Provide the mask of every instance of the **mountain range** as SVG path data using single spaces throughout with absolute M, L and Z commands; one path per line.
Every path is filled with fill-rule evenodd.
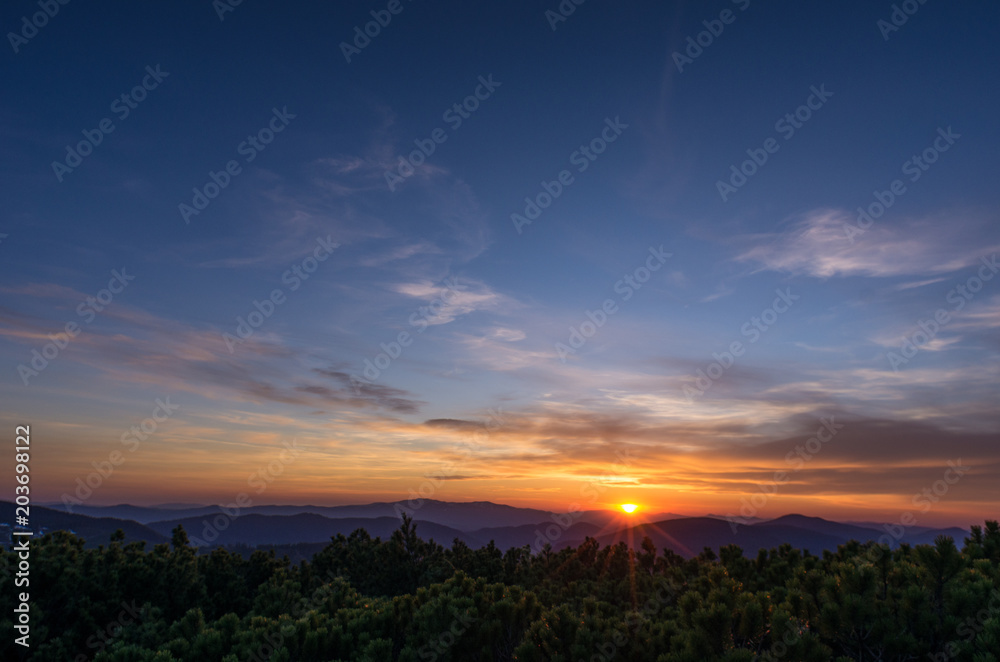
M 921 526 L 885 528 L 882 524 L 867 522 L 839 522 L 793 514 L 770 520 L 748 520 L 746 524 L 736 524 L 719 517 L 687 517 L 671 513 L 630 516 L 608 511 L 583 511 L 568 515 L 486 502 L 451 502 L 425 500 L 415 503 L 399 502 L 344 506 L 256 506 L 226 513 L 220 506 L 184 505 L 145 507 L 128 505 L 104 506 L 74 506 L 72 514 L 63 507 L 31 506 L 31 527 L 37 531 L 70 530 L 85 539 L 88 547 L 107 543 L 115 530 L 122 529 L 126 542 L 143 540 L 150 544 L 169 542 L 173 529 L 180 524 L 198 546 L 279 547 L 324 545 L 334 536 L 364 529 L 372 537 L 388 538 L 400 525 L 400 512 L 411 514 L 421 537 L 450 547 L 456 539 L 475 549 L 492 542 L 501 550 L 528 545 L 537 552 L 547 543 L 555 549 L 578 545 L 590 536 L 603 545 L 623 542 L 637 548 L 648 535 L 659 550 L 669 549 L 689 559 L 707 547 L 716 550 L 729 544 L 739 545 L 747 556 L 756 556 L 757 550 L 775 548 L 785 543 L 817 554 L 852 540 L 915 544 L 932 543 L 939 534 L 952 537 L 960 547 L 968 531 L 957 527 L 942 529 Z M 9 528 L 14 520 L 14 504 L 0 501 L 0 523 Z

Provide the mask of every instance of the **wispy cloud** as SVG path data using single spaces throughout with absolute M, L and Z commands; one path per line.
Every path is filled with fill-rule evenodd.
M 421 300 L 434 305 L 428 305 L 422 318 L 429 326 L 438 325 L 450 323 L 459 317 L 481 310 L 497 311 L 513 309 L 517 304 L 513 299 L 495 291 L 486 284 L 478 281 L 453 277 L 445 280 L 446 284 L 442 285 L 427 281 L 396 283 L 391 289 L 406 296 Z
M 945 215 L 931 219 L 907 220 L 891 223 L 886 220 L 877 221 L 863 234 L 855 235 L 852 242 L 845 228 L 855 224 L 854 215 L 842 210 L 823 209 L 810 212 L 783 232 L 744 237 L 754 245 L 737 256 L 739 260 L 758 264 L 760 269 L 825 278 L 836 276 L 863 276 L 880 277 L 930 275 L 952 272 L 975 263 L 987 252 L 994 253 L 999 247 L 995 244 L 984 246 L 980 224 L 961 214 Z
M 140 309 L 116 302 L 102 313 L 102 324 L 86 327 L 72 342 L 71 349 L 58 359 L 61 363 L 81 364 L 99 372 L 107 380 L 125 385 L 155 385 L 173 392 L 191 392 L 212 400 L 228 399 L 238 401 L 267 402 L 313 408 L 317 407 L 382 409 L 400 413 L 415 413 L 423 403 L 404 390 L 384 385 L 366 385 L 356 392 L 347 373 L 329 369 L 311 371 L 327 379 L 325 384 L 308 379 L 311 354 L 285 345 L 276 336 L 260 332 L 242 342 L 235 354 L 229 351 L 220 331 L 157 316 Z M 41 320 L 18 313 L 9 313 L 1 318 L 0 335 L 29 346 L 48 339 Z M 46 383 L 43 375 L 37 383 Z

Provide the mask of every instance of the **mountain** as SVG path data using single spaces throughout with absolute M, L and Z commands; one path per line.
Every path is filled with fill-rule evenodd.
M 740 522 L 747 524 L 753 524 L 769 521 L 764 518 L 754 517 L 746 517 L 742 516 L 738 516 Z M 733 515 L 710 514 L 703 515 L 703 517 L 724 520 Z
M 921 544 L 934 544 L 935 539 L 941 535 L 947 536 L 953 538 L 959 548 L 962 547 L 965 538 L 970 536 L 971 531 L 962 528 L 954 527 L 943 529 L 938 529 L 919 527 L 912 527 L 915 529 L 919 528 L 924 530 L 918 531 L 908 531 L 903 537 L 903 541 L 914 545 Z
M 489 502 L 450 502 L 425 499 L 420 501 L 375 502 L 370 504 L 335 506 L 259 505 L 239 510 L 239 515 L 255 514 L 272 516 L 285 515 L 314 514 L 333 519 L 399 517 L 403 511 L 416 519 L 467 531 L 482 527 L 485 522 L 498 527 L 541 523 L 550 520 L 552 514 L 546 511 L 528 508 L 521 508 Z M 116 517 L 132 519 L 145 524 L 199 517 L 224 512 L 219 505 L 186 507 L 171 509 L 163 507 L 142 507 L 123 504 L 112 506 L 72 506 L 72 512 L 99 517 Z M 595 519 L 608 518 L 604 511 L 589 511 L 586 515 Z M 65 509 L 61 503 L 52 508 Z
M 536 550 L 548 542 L 556 550 L 581 543 L 588 535 L 607 545 L 623 541 L 637 547 L 648 534 L 659 549 L 668 549 L 687 557 L 696 556 L 705 546 L 715 550 L 730 543 L 740 546 L 747 555 L 755 555 L 759 548 L 775 548 L 785 543 L 818 554 L 851 540 L 869 541 L 888 535 L 885 525 L 863 522 L 838 522 L 796 514 L 734 526 L 723 518 L 678 516 L 670 513 L 626 516 L 618 511 L 586 511 L 565 515 L 486 502 L 451 502 L 424 500 L 411 509 L 406 501 L 344 506 L 261 505 L 241 510 L 237 518 L 221 517 L 222 530 L 212 537 L 212 524 L 221 507 L 178 504 L 178 508 L 128 506 L 74 506 L 75 514 L 33 505 L 32 525 L 74 530 L 91 544 L 105 544 L 115 529 L 123 528 L 129 540 L 146 539 L 152 544 L 169 541 L 172 529 L 181 524 L 190 537 L 215 545 L 287 546 L 325 544 L 336 534 L 348 535 L 361 527 L 373 537 L 387 538 L 401 525 L 396 506 L 415 517 L 418 535 L 449 547 L 456 538 L 475 549 L 492 541 L 502 550 L 528 545 Z M 928 544 L 940 535 L 950 536 L 960 545 L 969 532 L 960 528 L 939 529 L 917 526 L 904 529 L 901 539 L 892 543 Z M 13 521 L 13 504 L 5 503 L 6 522 Z
M 887 534 L 893 541 L 893 546 L 901 542 L 913 545 L 920 544 L 933 544 L 936 537 L 943 535 L 952 537 L 959 547 L 971 531 L 955 527 L 943 529 L 923 526 L 902 527 L 898 524 L 872 524 L 868 526 L 863 523 L 841 523 L 800 515 L 787 515 L 764 523 L 769 524 L 778 523 L 841 537 L 846 539 L 865 540 L 880 540 Z M 900 534 L 902 528 L 900 537 L 896 541 L 896 535 Z
M 720 547 L 731 544 L 739 545 L 747 556 L 756 556 L 757 549 L 777 547 L 786 542 L 799 549 L 807 549 L 814 553 L 819 553 L 824 549 L 836 550 L 837 545 L 848 540 L 791 526 L 775 525 L 764 527 L 757 525 L 733 526 L 727 521 L 711 518 L 688 518 L 645 524 L 597 537 L 601 545 L 611 545 L 623 541 L 637 549 L 645 536 L 649 535 L 658 550 L 669 549 L 686 558 L 696 557 L 706 546 L 717 552 Z
M 960 527 L 938 528 L 923 526 L 912 526 L 905 529 L 904 541 L 914 544 L 932 544 L 938 535 L 944 535 L 952 537 L 959 546 L 972 531 Z M 887 524 L 872 522 L 845 522 L 850 525 L 878 530 L 880 534 L 885 532 Z
M 756 527 L 768 527 L 777 526 L 792 527 L 812 532 L 831 536 L 846 541 L 852 539 L 862 541 L 871 539 L 877 540 L 880 535 L 886 533 L 881 527 L 876 530 L 869 528 L 831 521 L 816 517 L 812 517 L 796 514 L 790 514 L 775 519 L 764 521 L 754 525 Z
M 818 554 L 825 549 L 833 550 L 848 540 L 833 536 L 791 526 L 775 525 L 768 526 L 752 525 L 733 527 L 728 521 L 709 518 L 690 518 L 681 520 L 669 520 L 636 527 L 596 538 L 602 545 L 613 544 L 623 541 L 638 549 L 644 536 L 648 535 L 659 550 L 669 549 L 686 558 L 693 558 L 707 546 L 717 552 L 720 547 L 731 544 L 738 545 L 747 556 L 755 556 L 760 548 L 775 548 L 784 543 Z
M 60 503 L 47 506 L 53 510 L 85 515 L 92 517 L 106 517 L 130 520 L 144 524 L 159 521 L 202 516 L 222 512 L 220 507 L 216 505 L 203 506 L 199 505 L 180 505 L 176 508 L 164 505 L 148 507 L 123 504 L 104 506 L 72 505 L 68 507 Z
M 568 546 L 574 541 L 582 540 L 588 536 L 595 537 L 602 532 L 602 527 L 589 522 L 578 522 L 565 529 L 551 521 L 547 523 L 522 525 L 514 527 L 492 527 L 474 530 L 471 534 L 476 538 L 485 542 L 493 541 L 498 548 L 505 551 L 513 547 L 530 546 L 534 549 L 539 549 L 548 541 L 555 550 Z
M 111 535 L 119 528 L 125 533 L 125 543 L 143 540 L 152 545 L 170 541 L 170 531 L 165 535 L 132 520 L 104 517 L 92 517 L 85 515 L 67 513 L 33 504 L 30 508 L 29 526 L 37 535 L 44 529 L 51 531 L 62 530 L 71 531 L 86 541 L 86 547 L 90 548 L 109 543 Z M 0 521 L 9 526 L 15 523 L 15 503 L 0 500 Z
M 211 545 L 287 545 L 299 543 L 328 543 L 332 537 L 338 534 L 349 535 L 357 529 L 364 529 L 372 537 L 380 537 L 385 541 L 400 527 L 401 519 L 394 517 L 332 519 L 309 512 L 295 515 L 265 515 L 255 514 L 241 515 L 235 518 L 196 517 L 150 523 L 148 527 L 163 535 L 168 535 L 173 528 L 181 524 L 192 540 L 199 539 Z M 416 521 L 418 535 L 425 540 L 434 540 L 445 546 L 450 546 L 455 538 L 460 539 L 471 547 L 480 547 L 483 543 L 475 537 L 456 529 L 431 522 Z
M 675 519 L 686 519 L 688 516 L 671 513 L 646 513 L 642 512 L 631 515 L 626 515 L 621 511 L 592 510 L 556 516 L 560 519 L 555 519 L 550 515 L 546 522 L 558 521 L 568 516 L 572 517 L 573 521 L 586 522 L 604 527 L 622 528 L 637 523 L 644 523 Z
M 614 544 L 623 541 L 638 549 L 644 536 L 648 535 L 659 549 L 670 549 L 687 559 L 695 556 L 708 546 L 717 552 L 720 547 L 731 544 L 739 546 L 747 556 L 756 556 L 758 550 L 776 548 L 786 543 L 796 548 L 818 554 L 825 550 L 836 551 L 838 546 L 852 540 L 861 542 L 876 541 L 887 531 L 799 515 L 787 515 L 776 519 L 748 525 L 732 525 L 728 521 L 711 518 L 689 518 L 644 524 L 596 537 L 602 545 Z M 899 540 L 893 539 L 892 546 L 896 547 L 900 543 L 919 544 L 932 543 L 938 535 L 950 535 L 960 547 L 967 532 L 959 528 L 946 529 L 924 529 L 915 532 L 905 530 Z

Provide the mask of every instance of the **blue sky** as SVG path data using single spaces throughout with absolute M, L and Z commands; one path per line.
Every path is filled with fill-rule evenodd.
M 601 486 L 595 508 L 626 500 L 677 513 L 732 512 L 793 462 L 785 457 L 831 416 L 844 425 L 758 509 L 761 516 L 797 511 L 830 517 L 888 519 L 902 513 L 958 459 L 971 467 L 922 519 L 962 523 L 996 513 L 999 280 L 985 280 L 998 249 L 996 166 L 997 8 L 986 3 L 920 5 L 892 32 L 892 3 L 584 3 L 556 23 L 557 2 L 434 4 L 402 0 L 399 4 L 354 2 L 284 7 L 247 1 L 220 15 L 219 3 L 65 5 L 28 39 L 8 38 L 0 119 L 4 149 L 0 257 L 0 354 L 4 424 L 31 423 L 40 439 L 32 483 L 45 501 L 69 495 L 166 396 L 180 406 L 86 497 L 94 502 L 228 501 L 293 438 L 307 452 L 269 485 L 260 502 L 345 503 L 405 497 L 433 476 L 432 497 L 566 508 L 590 485 Z M 77 308 L 108 285 L 115 268 L 134 277 L 99 313 L 81 315 Z M 82 330 L 39 371 L 30 359 L 72 321 Z M 1 11 L 5 32 L 21 33 L 40 5 L 15 1 Z M 528 225 L 514 219 L 565 171 L 561 193 Z M 238 325 L 278 288 L 280 301 L 248 338 L 236 342 Z M 347 61 L 344 46 L 374 13 L 392 19 Z M 614 312 L 573 352 L 558 351 L 605 302 Z M 196 215 L 182 212 L 232 162 L 227 185 Z M 391 191 L 386 179 L 419 145 L 435 148 Z M 59 166 L 85 133 L 101 140 L 69 173 Z M 949 315 L 909 355 L 905 344 L 940 308 Z M 879 195 L 888 208 L 862 232 L 849 229 Z M 364 377 L 365 360 L 385 364 L 376 379 Z M 634 458 L 624 472 L 612 468 L 625 450 Z M 412 341 L 391 358 L 400 332 Z M 732 166 L 753 174 L 731 182 Z

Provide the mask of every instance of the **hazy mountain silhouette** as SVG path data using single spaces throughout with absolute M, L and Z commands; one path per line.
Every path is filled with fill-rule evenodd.
M 835 551 L 838 546 L 852 540 L 861 542 L 876 541 L 888 533 L 883 529 L 867 528 L 799 515 L 790 515 L 755 524 L 733 525 L 729 521 L 710 518 L 691 518 L 663 521 L 635 526 L 596 537 L 602 545 L 613 544 L 623 541 L 638 549 L 644 536 L 648 535 L 659 549 L 670 549 L 687 558 L 695 556 L 708 546 L 716 551 L 722 546 L 733 544 L 738 546 L 749 556 L 755 556 L 758 549 L 776 548 L 786 543 L 793 547 L 819 554 L 825 550 Z M 901 537 L 890 536 L 881 540 L 895 547 L 900 543 L 917 544 L 931 542 L 939 535 L 951 536 L 960 548 L 968 531 L 956 527 L 948 529 L 922 529 L 914 533 L 903 528 Z
M 310 513 L 294 515 L 266 515 L 254 514 L 242 515 L 235 518 L 197 517 L 149 523 L 150 528 L 166 536 L 178 525 L 182 525 L 192 541 L 196 538 L 212 545 L 281 545 L 299 543 L 329 542 L 332 537 L 338 534 L 348 535 L 358 529 L 365 529 L 371 537 L 389 538 L 400 525 L 401 519 L 393 517 L 333 519 Z M 463 531 L 431 522 L 417 522 L 419 535 L 426 540 L 433 540 L 449 547 L 455 539 L 460 539 L 471 547 L 480 547 L 483 543 L 475 537 Z
M 237 514 L 282 515 L 315 514 L 334 519 L 391 517 L 398 519 L 402 511 L 417 519 L 440 524 L 468 531 L 488 524 L 496 526 L 515 526 L 546 521 L 551 517 L 551 513 L 537 509 L 521 508 L 489 502 L 449 502 L 426 499 L 421 501 L 378 502 L 369 504 L 336 506 L 258 505 L 240 509 Z M 176 508 L 134 506 L 125 504 L 110 506 L 73 506 L 73 512 L 98 517 L 112 517 L 127 518 L 145 524 L 199 517 L 223 512 L 223 508 L 217 505 L 195 506 Z M 63 510 L 62 503 L 51 507 Z M 602 511 L 591 511 L 599 518 Z
M 62 530 L 71 531 L 85 540 L 88 547 L 95 547 L 100 544 L 108 544 L 111 536 L 118 528 L 125 533 L 125 543 L 144 540 L 151 545 L 170 541 L 169 533 L 165 536 L 142 524 L 132 520 L 107 517 L 92 517 L 85 515 L 68 513 L 32 504 L 30 508 L 30 528 L 37 533 L 44 529 L 51 531 Z M 0 522 L 12 525 L 15 520 L 15 503 L 0 500 Z
M 714 517 L 685 517 L 668 513 L 648 516 L 656 521 L 643 521 L 643 515 L 628 517 L 614 511 L 588 511 L 555 517 L 549 512 L 484 502 L 455 503 L 425 499 L 416 510 L 407 501 L 347 506 L 256 506 L 241 510 L 236 517 L 215 517 L 223 512 L 219 506 L 140 507 L 124 504 L 116 506 L 84 506 L 73 508 L 86 514 L 71 514 L 33 505 L 32 526 L 72 530 L 87 540 L 87 545 L 106 544 L 114 530 L 122 528 L 129 540 L 147 540 L 152 544 L 169 541 L 172 529 L 181 524 L 192 540 L 197 539 L 213 547 L 219 545 L 283 546 L 326 544 L 332 536 L 365 529 L 370 536 L 386 539 L 400 526 L 397 503 L 414 517 L 420 537 L 449 547 L 456 538 L 475 549 L 493 541 L 500 550 L 528 546 L 536 551 L 547 543 L 555 549 L 578 545 L 588 536 L 605 545 L 623 541 L 637 548 L 647 534 L 659 549 L 670 549 L 685 557 L 695 556 L 707 547 L 717 551 L 723 545 L 736 544 L 749 556 L 786 543 L 817 554 L 849 541 L 887 540 L 885 525 L 874 523 L 844 523 L 796 514 L 739 525 Z M 902 529 L 899 540 L 889 536 L 894 546 L 900 542 L 912 544 L 932 543 L 938 535 L 948 535 L 960 546 L 968 531 L 957 527 L 944 529 L 916 526 Z M 13 503 L 2 501 L 3 522 L 13 523 Z M 122 518 L 92 517 L 88 514 L 131 514 L 147 523 Z
M 554 549 L 560 549 L 568 545 L 575 540 L 582 540 L 588 536 L 595 537 L 601 533 L 603 527 L 590 522 L 578 522 L 565 529 L 550 520 L 543 523 L 518 526 L 514 527 L 492 527 L 476 530 L 472 532 L 475 537 L 484 541 L 493 540 L 498 548 L 504 550 L 514 547 L 530 546 L 538 549 L 548 541 Z M 555 527 L 549 532 L 549 526 Z M 536 544 L 538 540 L 542 541 Z
M 398 519 L 403 511 L 417 520 L 436 523 L 470 532 L 486 525 L 493 527 L 509 527 L 552 522 L 553 513 L 539 509 L 523 508 L 489 502 L 451 502 L 426 499 L 420 501 L 377 502 L 369 504 L 336 506 L 260 505 L 239 509 L 238 514 L 280 515 L 315 514 L 334 519 L 394 517 Z M 100 517 L 113 517 L 132 520 L 145 524 L 199 517 L 225 512 L 219 505 L 197 505 L 183 504 L 146 507 L 120 504 L 111 506 L 80 505 L 71 507 L 74 513 Z M 624 519 L 622 513 L 601 510 L 574 512 L 573 521 L 588 522 L 602 526 Z M 656 521 L 686 517 L 675 513 L 657 513 L 644 516 L 644 519 Z M 64 509 L 62 503 L 50 506 L 58 510 Z

